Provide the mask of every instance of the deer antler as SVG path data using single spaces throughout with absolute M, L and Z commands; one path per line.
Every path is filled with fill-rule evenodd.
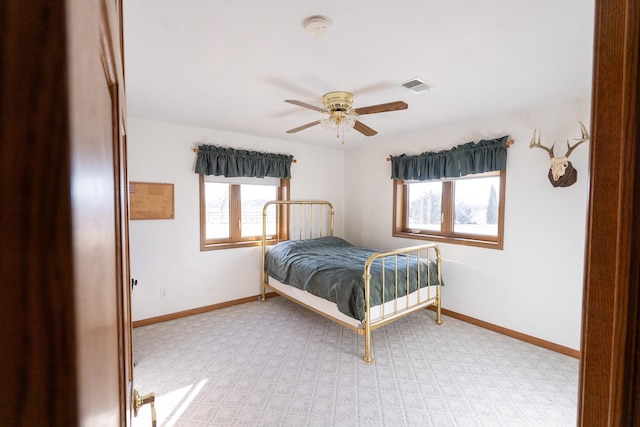
M 552 160 L 554 158 L 554 154 L 553 150 L 555 145 L 555 143 L 549 148 L 542 145 L 541 146 L 540 139 L 540 134 L 538 134 L 538 140 L 539 141 L 535 142 L 536 134 L 536 130 L 534 130 L 534 133 L 531 141 L 529 145 L 529 148 L 540 148 L 548 152 L 549 155 Z
M 567 145 L 568 149 L 565 155 L 568 158 L 572 151 L 578 146 L 589 139 L 590 138 L 588 133 L 583 123 L 579 121 L 582 137 L 578 139 L 573 139 L 577 141 L 573 146 L 570 145 L 568 139 L 567 141 Z

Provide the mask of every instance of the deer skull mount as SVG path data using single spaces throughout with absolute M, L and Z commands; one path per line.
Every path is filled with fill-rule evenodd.
M 575 183 L 577 179 L 577 170 L 573 168 L 572 164 L 568 159 L 571 153 L 576 147 L 589 139 L 589 135 L 583 123 L 579 122 L 582 134 L 581 138 L 575 139 L 576 143 L 571 146 L 567 140 L 567 153 L 562 157 L 554 157 L 554 149 L 555 143 L 549 148 L 540 144 L 540 133 L 536 141 L 536 129 L 528 148 L 540 148 L 548 152 L 551 162 L 548 177 L 551 183 L 555 187 L 567 187 Z

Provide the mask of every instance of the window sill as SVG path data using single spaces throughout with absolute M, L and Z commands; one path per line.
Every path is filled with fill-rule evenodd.
M 263 245 L 261 240 L 253 240 L 251 241 L 233 242 L 211 243 L 201 243 L 200 247 L 200 251 L 207 251 L 227 249 L 242 248 L 254 247 Z M 271 239 L 267 241 L 267 246 L 277 243 L 278 239 Z
M 392 235 L 394 237 L 405 238 L 419 240 L 431 241 L 435 243 L 440 243 L 457 244 L 461 245 L 479 247 L 492 249 L 503 250 L 503 242 L 498 240 L 492 241 L 479 239 L 467 236 L 447 236 L 428 234 L 405 232 L 400 232 L 394 231 Z

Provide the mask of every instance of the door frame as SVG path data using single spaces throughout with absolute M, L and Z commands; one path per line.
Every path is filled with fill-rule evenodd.
M 132 337 L 130 255 L 129 248 L 129 212 L 126 134 L 126 98 L 124 88 L 124 56 L 122 0 L 102 0 L 101 25 L 101 41 L 100 48 L 105 75 L 112 101 L 112 121 L 115 195 L 117 251 L 116 262 L 117 273 L 116 282 L 118 305 L 118 343 L 120 355 L 120 378 L 124 385 L 120 392 L 120 412 L 122 425 L 132 424 L 133 390 L 133 350 Z
M 636 0 L 596 0 L 595 18 L 590 157 L 590 184 L 585 261 L 585 274 L 578 412 L 578 425 L 583 426 L 640 426 L 639 362 L 640 322 L 639 314 L 640 214 L 640 120 L 638 71 L 640 59 L 640 3 Z
M 3 239 L 0 249 L 0 279 L 8 284 L 0 301 L 0 342 L 12 342 L 13 351 L 0 352 L 0 378 L 4 386 L 0 390 L 0 418 L 12 424 L 64 426 L 79 425 L 77 378 L 69 361 L 73 360 L 78 339 L 73 317 L 74 287 L 70 237 L 71 195 L 68 189 L 70 160 L 67 84 L 68 51 L 76 46 L 68 38 L 69 19 L 84 19 L 81 15 L 68 13 L 69 9 L 86 0 L 24 0 L 0 3 L 0 14 L 6 19 L 0 51 L 4 66 L 0 81 L 3 92 L 0 101 L 3 123 L 12 123 L 0 129 L 0 229 Z M 633 184 L 640 182 L 638 86 L 640 5 L 636 0 L 595 0 L 594 77 L 593 83 L 590 158 L 590 189 L 585 262 L 585 283 L 578 411 L 578 424 L 582 426 L 639 426 L 640 317 L 638 311 L 640 243 L 640 190 Z M 29 215 L 43 201 L 50 202 L 51 209 L 41 217 Z M 39 182 L 24 172 L 34 167 L 42 166 Z M 112 10 L 108 0 L 91 4 L 90 9 Z M 117 90 L 124 102 L 124 87 L 122 83 Z M 54 171 L 47 167 L 53 160 L 58 168 Z M 113 0 L 116 4 L 121 19 L 121 1 Z M 44 130 L 49 133 L 44 137 L 33 130 Z M 27 260 L 37 260 L 35 269 Z M 39 199 L 24 197 L 39 194 Z M 129 409 L 119 408 L 122 415 Z M 57 255 L 51 258 L 53 247 Z

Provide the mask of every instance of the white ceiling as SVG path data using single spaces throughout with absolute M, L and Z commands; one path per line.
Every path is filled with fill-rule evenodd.
M 325 117 L 319 112 L 282 102 L 293 99 L 320 106 L 323 93 L 340 90 L 354 93 L 354 108 L 400 100 L 408 102 L 408 110 L 362 116 L 360 120 L 380 133 L 368 138 L 354 130 L 345 133 L 346 148 L 383 141 L 398 135 L 481 117 L 487 117 L 589 97 L 591 83 L 594 0 L 366 0 L 123 0 L 126 92 L 128 115 L 309 144 L 340 147 L 335 135 L 318 125 L 291 135 L 284 131 Z M 327 34 L 313 38 L 303 27 L 304 18 L 322 14 L 332 22 Z M 418 95 L 400 85 L 415 77 L 421 78 L 433 89 Z

